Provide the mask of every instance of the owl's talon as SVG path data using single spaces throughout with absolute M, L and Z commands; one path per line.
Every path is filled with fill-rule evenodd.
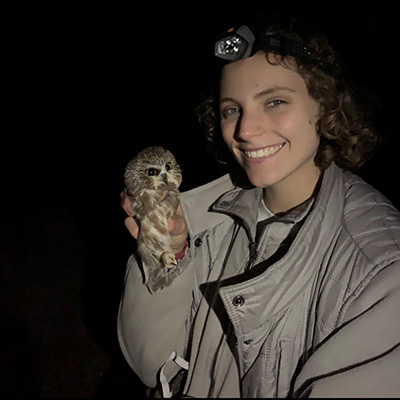
M 164 252 L 161 257 L 163 263 L 165 268 L 168 270 L 171 270 L 176 268 L 178 264 L 174 254 L 171 252 Z

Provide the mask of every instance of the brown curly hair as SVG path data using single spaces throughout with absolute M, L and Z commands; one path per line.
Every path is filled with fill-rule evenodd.
M 320 109 L 320 116 L 316 124 L 316 131 L 320 138 L 320 143 L 315 159 L 316 165 L 323 171 L 334 161 L 338 165 L 346 169 L 353 170 L 360 168 L 364 163 L 372 157 L 375 148 L 380 142 L 380 138 L 370 122 L 370 115 L 357 99 L 349 83 L 349 79 L 337 63 L 337 56 L 323 35 L 303 36 L 296 30 L 293 24 L 287 29 L 273 25 L 268 30 L 263 29 L 263 34 L 279 33 L 313 49 L 329 63 L 335 64 L 335 73 L 328 75 L 317 66 L 296 58 L 282 56 L 274 57 L 275 62 L 267 55 L 271 53 L 265 52 L 267 61 L 274 65 L 280 65 L 288 67 L 295 61 L 298 73 L 305 81 L 309 95 L 318 102 Z M 231 157 L 224 142 L 220 131 L 219 100 L 219 76 L 216 89 L 215 87 L 213 93 L 205 98 L 196 110 L 201 124 L 204 128 L 210 149 L 218 161 L 226 164 L 230 164 Z

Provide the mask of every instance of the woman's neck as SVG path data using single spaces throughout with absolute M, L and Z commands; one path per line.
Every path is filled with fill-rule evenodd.
M 298 206 L 317 194 L 319 190 L 321 179 L 323 175 L 317 167 L 314 172 L 314 173 L 303 177 L 299 176 L 293 177 L 296 181 L 293 183 L 289 177 L 282 181 L 270 187 L 264 188 L 264 203 L 269 210 L 276 215 L 279 214 L 283 214 Z

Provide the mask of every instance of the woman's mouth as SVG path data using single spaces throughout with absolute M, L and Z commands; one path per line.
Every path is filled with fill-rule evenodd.
M 251 151 L 246 150 L 242 150 L 242 151 L 248 158 L 255 159 L 271 156 L 272 155 L 279 151 L 285 144 L 286 143 L 280 143 L 282 144 L 271 146 L 269 146 L 262 149 Z

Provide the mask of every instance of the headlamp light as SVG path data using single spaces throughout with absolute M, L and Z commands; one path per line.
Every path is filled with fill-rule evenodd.
M 217 57 L 231 61 L 235 61 L 241 59 L 249 57 L 255 40 L 255 37 L 251 31 L 246 25 L 241 25 L 233 34 L 226 36 L 215 43 L 215 54 Z M 233 28 L 227 31 L 229 33 L 233 32 Z

